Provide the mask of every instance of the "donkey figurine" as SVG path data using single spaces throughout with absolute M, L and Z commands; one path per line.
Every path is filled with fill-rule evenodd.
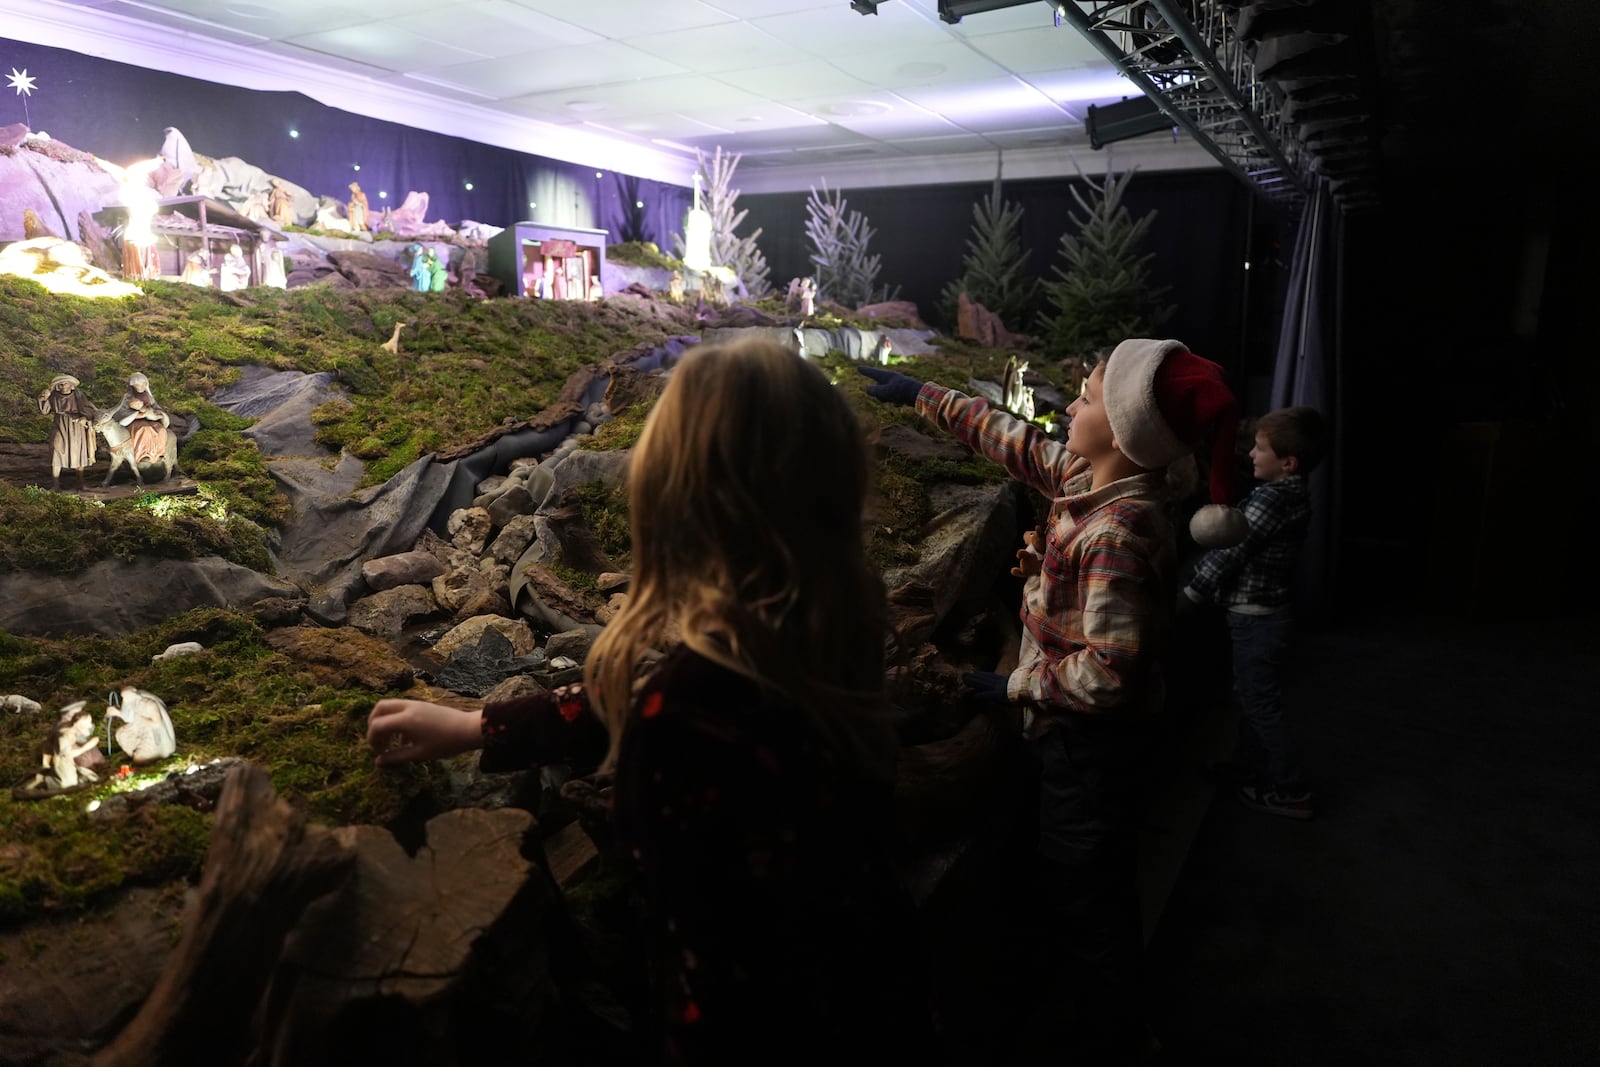
M 104 439 L 110 452 L 110 466 L 101 488 L 109 486 L 118 470 L 125 465 L 132 473 L 136 484 L 142 489 L 145 483 L 144 472 L 150 471 L 152 481 L 163 481 L 177 473 L 177 435 L 167 428 L 165 455 L 161 461 L 140 465 L 134 461 L 132 440 L 129 430 L 114 419 L 111 411 L 101 411 L 95 421 L 95 428 Z

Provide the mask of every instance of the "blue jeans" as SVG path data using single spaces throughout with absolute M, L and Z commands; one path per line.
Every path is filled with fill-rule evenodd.
M 1237 761 L 1262 770 L 1265 787 L 1281 790 L 1298 787 L 1300 775 L 1281 710 L 1281 680 L 1294 623 L 1291 611 L 1287 609 L 1267 615 L 1253 615 L 1230 611 L 1227 615 L 1232 644 L 1234 686 L 1242 711 L 1239 727 Z

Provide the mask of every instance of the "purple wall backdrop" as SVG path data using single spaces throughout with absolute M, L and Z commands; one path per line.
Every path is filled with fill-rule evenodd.
M 374 119 L 326 106 L 300 93 L 242 89 L 100 59 L 69 51 L 0 38 L 0 71 L 23 68 L 38 82 L 26 105 L 30 126 L 74 147 L 123 165 L 158 154 L 168 125 L 180 129 L 196 153 L 214 157 L 235 156 L 318 194 L 346 200 L 350 181 L 359 181 L 377 211 L 382 205 L 399 205 L 408 189 L 430 194 L 428 220 L 442 219 L 454 226 L 467 219 L 502 227 L 519 220 L 607 229 L 617 241 L 624 221 L 623 183 L 617 174 Z M 636 179 L 648 237 L 669 250 L 693 197 L 690 189 L 648 179 Z M 24 121 L 24 99 L 0 86 L 0 126 Z

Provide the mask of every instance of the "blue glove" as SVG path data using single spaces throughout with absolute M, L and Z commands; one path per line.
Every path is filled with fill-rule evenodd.
M 976 699 L 985 704 L 1002 705 L 1009 703 L 1008 691 L 1008 676 L 992 672 L 968 672 L 961 676 L 962 683 L 972 690 Z
M 924 383 L 906 375 L 879 367 L 864 365 L 858 365 L 856 369 L 862 374 L 874 380 L 877 384 L 867 387 L 865 391 L 868 396 L 883 402 L 904 406 L 913 406 Z

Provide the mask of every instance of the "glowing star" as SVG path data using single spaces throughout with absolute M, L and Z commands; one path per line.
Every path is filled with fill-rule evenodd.
M 14 66 L 8 79 L 8 86 L 14 88 L 18 95 L 30 95 L 34 88 L 36 79 L 29 76 L 25 68 L 20 73 Z

